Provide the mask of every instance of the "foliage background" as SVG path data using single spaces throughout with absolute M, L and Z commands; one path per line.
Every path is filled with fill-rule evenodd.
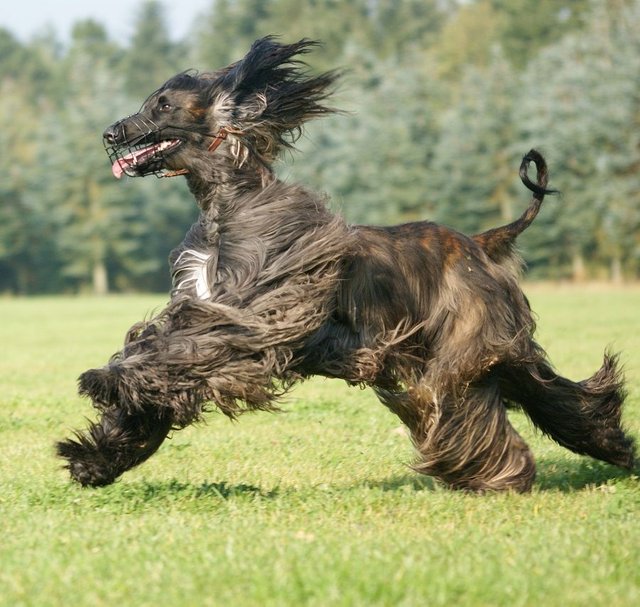
M 533 229 L 521 241 L 532 276 L 556 279 L 638 279 L 640 269 L 640 0 L 213 0 L 208 11 L 184 40 L 173 41 L 162 2 L 144 1 L 133 19 L 133 34 L 125 46 L 113 41 L 99 22 L 76 22 L 69 44 L 62 44 L 52 32 L 22 43 L 10 31 L 0 30 L 0 292 L 31 293 L 167 290 L 166 258 L 195 216 L 195 208 L 183 182 L 176 180 L 113 180 L 99 138 L 106 125 L 136 110 L 144 98 L 168 77 L 186 68 L 213 69 L 241 57 L 256 37 L 275 33 L 285 41 L 308 37 L 323 40 L 324 48 L 308 58 L 313 71 L 343 66 L 347 71 L 335 104 L 348 112 L 311 125 L 299 145 L 301 153 L 285 158 L 277 169 L 287 179 L 299 179 L 330 195 L 336 208 L 353 222 L 390 223 L 421 219 L 437 220 L 471 233 L 514 218 L 528 199 L 517 179 L 518 159 L 533 145 L 548 155 L 553 186 L 564 192 L 563 198 L 549 201 Z

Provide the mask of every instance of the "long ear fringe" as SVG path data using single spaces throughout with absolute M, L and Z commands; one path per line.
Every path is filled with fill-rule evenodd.
M 267 129 L 277 144 L 289 147 L 297 139 L 303 123 L 310 119 L 337 111 L 324 105 L 323 101 L 332 94 L 333 86 L 341 74 L 339 70 L 330 71 L 313 77 L 308 76 L 305 62 L 295 57 L 308 53 L 320 43 L 305 38 L 293 44 L 279 44 L 271 35 L 256 41 L 243 59 L 235 64 L 218 80 L 216 88 L 218 93 L 225 92 L 229 97 L 233 106 L 231 119 L 239 124 L 246 122 L 253 123 L 264 135 Z
M 279 72 L 297 71 L 296 66 L 304 65 L 300 59 L 292 60 L 293 56 L 306 54 L 319 45 L 319 42 L 306 39 L 290 44 L 281 44 L 277 42 L 274 36 L 268 36 L 255 41 L 243 59 L 233 65 L 221 82 L 222 87 L 232 94 L 241 95 L 261 89 L 272 83 L 273 77 Z
M 337 71 L 330 71 L 315 77 L 298 81 L 292 80 L 284 83 L 276 89 L 267 93 L 267 104 L 261 118 L 264 122 L 271 123 L 280 134 L 280 142 L 284 145 L 288 145 L 287 136 L 289 136 L 291 144 L 298 138 L 303 123 L 311 119 L 333 113 L 337 110 L 322 103 L 332 94 L 334 85 L 341 73 Z

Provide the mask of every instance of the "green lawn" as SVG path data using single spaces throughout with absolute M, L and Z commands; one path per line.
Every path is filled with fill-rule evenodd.
M 53 454 L 53 444 L 94 414 L 89 403 L 75 395 L 75 378 L 86 368 L 102 365 L 118 347 L 127 327 L 163 304 L 164 297 L 121 297 L 101 299 L 73 298 L 0 299 L 0 528 L 0 606 L 188 606 L 373 605 L 640 606 L 640 484 L 637 477 L 569 452 L 536 435 L 523 415 L 513 414 L 514 423 L 533 447 L 538 461 L 538 479 L 531 494 L 474 496 L 449 491 L 409 470 L 413 451 L 397 420 L 367 390 L 351 389 L 337 381 L 315 380 L 298 387 L 286 398 L 285 413 L 247 415 L 233 423 L 217 413 L 210 414 L 206 424 L 176 433 L 151 460 L 110 487 L 93 491 L 72 485 Z M 605 347 L 622 350 L 630 387 L 626 424 L 640 438 L 640 289 L 565 288 L 530 286 L 526 289 L 539 318 L 539 339 L 563 373 L 578 380 L 598 368 Z

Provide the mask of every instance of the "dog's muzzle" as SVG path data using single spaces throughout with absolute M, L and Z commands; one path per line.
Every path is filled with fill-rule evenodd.
M 139 114 L 128 117 L 109 127 L 103 134 L 103 143 L 108 156 L 112 164 L 112 174 L 119 179 L 125 174 L 131 177 L 137 177 L 155 174 L 158 178 L 166 175 L 164 171 L 166 155 L 174 150 L 183 142 L 179 139 L 173 138 L 162 138 L 162 128 Z M 137 135 L 129 140 L 127 130 L 133 130 Z

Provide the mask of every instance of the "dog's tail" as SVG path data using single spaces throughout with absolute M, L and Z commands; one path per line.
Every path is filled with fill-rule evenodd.
M 548 177 L 547 166 L 543 156 L 537 151 L 532 149 L 523 157 L 520 167 L 519 173 L 521 181 L 533 194 L 529 207 L 525 211 L 518 219 L 511 223 L 484 232 L 473 236 L 473 238 L 493 261 L 499 263 L 511 256 L 516 238 L 535 220 L 546 194 L 556 194 L 557 190 L 547 189 Z M 533 183 L 528 176 L 528 169 L 531 162 L 536 165 L 537 175 L 537 183 Z

